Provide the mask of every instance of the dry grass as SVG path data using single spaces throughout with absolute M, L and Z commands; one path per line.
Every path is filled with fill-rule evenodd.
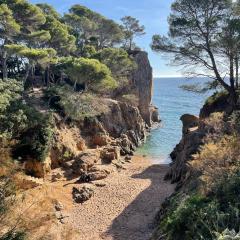
M 210 142 L 205 144 L 201 149 L 200 153 L 194 155 L 194 160 L 190 163 L 192 168 L 201 174 L 200 180 L 201 179 L 205 186 L 207 191 L 213 186 L 216 181 L 221 179 L 225 177 L 230 174 L 234 173 L 239 166 L 240 162 L 240 151 L 239 144 L 240 138 L 236 136 L 228 136 L 226 135 L 216 142 Z

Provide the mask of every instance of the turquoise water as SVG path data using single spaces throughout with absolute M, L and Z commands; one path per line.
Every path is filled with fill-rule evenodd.
M 187 113 L 191 114 L 198 115 L 201 107 L 207 97 L 211 93 L 205 94 L 197 94 L 189 92 L 184 91 L 178 87 L 181 85 L 196 82 L 196 80 L 187 80 L 184 78 L 162 78 L 160 79 L 154 79 L 154 87 L 153 104 L 159 108 L 160 117 L 162 121 L 161 127 L 152 130 L 150 135 L 144 145 L 138 149 L 137 154 L 145 155 L 154 159 L 159 163 L 168 163 L 171 161 L 169 155 L 177 143 L 180 141 L 182 133 L 182 124 L 180 118 L 182 115 Z M 202 82 L 207 80 L 201 79 Z

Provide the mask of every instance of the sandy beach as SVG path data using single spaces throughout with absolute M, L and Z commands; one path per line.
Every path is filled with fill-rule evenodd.
M 168 165 L 155 165 L 150 159 L 139 156 L 134 156 L 131 163 L 125 164 L 126 170 L 113 173 L 105 180 L 106 186 L 101 188 L 96 188 L 95 193 L 93 198 L 81 205 L 75 205 L 69 214 L 68 222 L 73 228 L 77 229 L 81 236 L 79 239 L 90 240 L 106 239 L 107 240 L 146 240 L 150 237 L 154 227 L 153 224 L 154 218 L 161 204 L 174 190 L 174 186 L 163 180 L 165 174 L 168 168 Z
M 76 184 L 76 179 L 46 183 L 42 186 L 28 191 L 25 195 L 24 200 L 17 209 L 24 212 L 24 214 L 19 213 L 26 218 L 27 225 L 26 228 L 31 234 L 28 239 L 65 240 L 148 240 L 152 233 L 154 228 L 154 219 L 162 202 L 174 192 L 174 186 L 163 180 L 168 169 L 168 165 L 157 165 L 156 162 L 142 156 L 134 156 L 130 162 L 123 165 L 124 169 L 114 170 L 106 179 L 89 184 Z M 94 196 L 82 204 L 78 204 L 73 201 L 72 194 L 72 188 L 88 185 L 94 189 Z M 55 211 L 56 202 L 60 203 L 62 207 L 61 211 Z M 25 206 L 31 206 L 29 209 Z M 24 208 L 28 209 L 26 212 Z

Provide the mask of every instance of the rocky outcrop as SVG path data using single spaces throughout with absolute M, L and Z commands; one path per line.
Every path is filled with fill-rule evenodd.
M 187 180 L 190 175 L 189 173 L 190 169 L 188 163 L 188 162 L 192 160 L 192 155 L 197 153 L 202 143 L 203 139 L 205 135 L 204 125 L 200 122 L 198 117 L 188 114 L 184 114 L 180 119 L 183 124 L 183 133 L 182 138 L 179 144 L 178 144 L 170 155 L 172 159 L 171 167 L 165 178 L 172 181 L 173 183 L 178 182 L 179 186 L 180 186 Z
M 130 84 L 134 94 L 138 94 L 139 104 L 136 105 L 129 102 L 115 100 L 107 98 L 100 99 L 105 109 L 95 117 L 87 117 L 83 120 L 66 122 L 62 115 L 55 113 L 55 120 L 54 139 L 49 150 L 47 161 L 40 162 L 34 161 L 28 161 L 25 166 L 28 173 L 38 177 L 44 177 L 53 169 L 62 167 L 68 169 L 70 173 L 81 175 L 84 173 L 89 175 L 89 169 L 98 164 L 110 164 L 114 161 L 118 161 L 123 156 L 128 156 L 133 154 L 137 147 L 141 145 L 146 140 L 147 132 L 153 122 L 159 122 L 158 109 L 151 104 L 153 79 L 152 74 L 152 69 L 149 62 L 147 52 L 137 51 L 131 54 L 138 66 L 134 73 Z M 92 178 L 98 178 L 102 174 L 97 174 L 100 175 Z
M 76 203 L 81 203 L 81 204 L 88 200 L 93 196 L 94 192 L 94 190 L 90 187 L 85 186 L 81 188 L 78 188 L 74 187 L 72 191 L 73 198 Z
M 209 98 L 203 106 L 200 111 L 200 118 L 205 118 L 209 117 L 212 113 L 217 112 L 223 112 L 228 113 L 232 112 L 233 108 L 231 106 L 229 96 L 224 92 L 219 92 L 221 93 L 216 93 L 214 94 L 210 97 Z
M 158 117 L 156 117 L 156 108 L 154 112 L 153 109 L 151 105 L 152 98 L 153 82 L 153 73 L 152 68 L 149 61 L 147 52 L 141 51 L 137 51 L 133 53 L 133 55 L 134 59 L 137 64 L 137 69 L 134 71 L 132 79 L 133 83 L 135 86 L 137 90 L 139 99 L 139 109 L 142 116 L 145 122 L 146 122 L 150 127 L 154 121 L 155 123 L 155 120 L 159 121 Z M 154 114 L 153 118 L 152 114 Z

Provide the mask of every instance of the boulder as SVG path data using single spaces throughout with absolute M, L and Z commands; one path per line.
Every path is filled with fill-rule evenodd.
M 109 144 L 111 140 L 109 136 L 104 134 L 98 134 L 94 136 L 93 135 L 92 141 L 93 145 L 103 147 L 101 146 L 105 146 Z
M 52 181 L 54 182 L 59 180 L 63 178 L 63 176 L 64 178 L 63 173 L 59 172 L 55 173 L 53 173 L 52 176 Z
M 87 201 L 93 196 L 94 192 L 94 190 L 90 187 L 85 186 L 80 188 L 74 187 L 73 187 L 72 191 L 72 195 L 75 202 L 77 203 L 81 203 L 81 204 Z
M 151 108 L 151 119 L 152 123 L 157 123 L 161 122 L 159 115 L 159 112 L 157 107 L 153 106 Z
M 103 163 L 107 163 L 108 164 L 112 162 L 113 160 L 121 158 L 120 157 L 120 148 L 118 147 L 114 147 L 114 146 L 112 147 L 107 147 L 101 150 L 100 155 L 100 157 Z
M 96 171 L 98 172 L 93 172 L 88 174 L 89 177 L 91 181 L 95 181 L 100 180 L 107 178 L 108 174 L 106 171 Z
M 95 151 L 84 152 L 82 153 L 77 157 L 76 158 L 72 164 L 71 167 L 74 173 L 79 174 L 81 174 L 84 170 L 85 172 L 87 171 L 99 161 L 99 155 L 98 151 L 95 150 Z
M 183 134 L 187 133 L 190 128 L 193 128 L 198 126 L 199 124 L 199 117 L 193 115 L 187 114 L 185 114 L 181 116 L 180 120 L 182 121 L 183 125 Z

